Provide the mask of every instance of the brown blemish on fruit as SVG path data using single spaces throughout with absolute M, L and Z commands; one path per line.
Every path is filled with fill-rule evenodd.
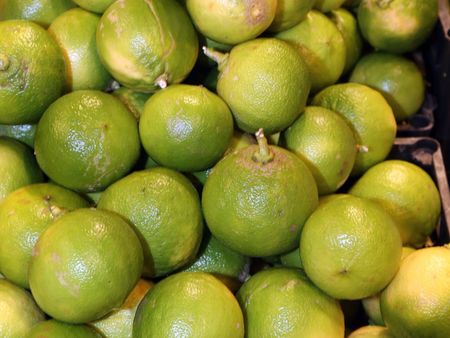
M 32 255 L 33 257 L 38 256 L 40 251 L 39 250 L 38 246 L 36 245 L 35 245 L 32 250 Z
M 30 204 L 31 201 L 29 199 L 23 198 L 19 200 L 16 202 L 19 204 L 27 205 Z
M 268 9 L 266 4 L 264 0 L 244 0 L 245 12 L 246 18 L 246 22 L 250 24 L 251 25 L 256 25 L 267 20 L 267 15 Z
M 338 272 L 339 275 L 343 276 L 347 275 L 349 271 L 348 270 L 344 268 L 344 269 Z
M 70 291 L 71 294 L 75 296 L 78 296 L 80 292 L 80 286 L 78 285 L 70 285 L 67 281 L 64 276 L 64 273 L 60 271 L 56 271 L 56 276 L 60 284 Z
M 51 256 L 51 260 L 56 263 L 59 263 L 61 261 L 61 257 L 55 252 L 52 252 Z
M 176 43 L 174 38 L 171 33 L 171 32 L 165 29 L 157 13 L 151 0 L 145 0 L 145 2 L 148 6 L 153 16 L 157 23 L 159 32 L 161 46 L 166 46 L 167 44 L 165 42 L 167 38 L 167 32 L 169 35 L 170 43 L 168 47 L 164 50 L 161 57 L 161 61 L 164 65 L 164 74 L 159 75 L 168 77 L 168 70 L 169 68 L 167 63 L 167 59 L 172 53 L 176 47 Z
M 287 291 L 293 289 L 297 283 L 297 281 L 295 280 L 291 280 L 287 282 L 282 288 L 282 290 Z
M 108 13 L 107 17 L 112 24 L 113 22 L 113 24 L 118 22 L 118 16 L 116 11 L 115 10 L 111 10 L 110 13 Z
M 292 224 L 289 229 L 291 231 L 289 232 L 295 233 L 297 229 L 297 226 L 294 224 Z

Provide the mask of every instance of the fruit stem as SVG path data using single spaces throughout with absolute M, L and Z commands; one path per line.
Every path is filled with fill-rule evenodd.
M 0 54 L 0 71 L 6 71 L 8 68 L 10 64 L 8 57 L 4 54 Z
M 262 164 L 264 164 L 268 163 L 272 161 L 274 157 L 273 153 L 270 150 L 267 140 L 264 135 L 263 129 L 261 127 L 255 134 L 257 142 L 259 147 L 259 151 L 254 153 L 253 158 L 253 160 Z
M 214 50 L 214 49 L 203 46 L 202 48 L 203 52 L 206 56 L 214 61 L 218 64 L 218 70 L 221 71 L 225 65 L 228 59 L 229 54 L 227 53 L 222 53 Z
M 368 146 L 364 145 L 357 145 L 357 151 L 361 153 L 367 153 L 369 150 Z
M 155 81 L 155 85 L 156 85 L 162 89 L 165 89 L 168 85 L 167 81 L 168 81 L 167 75 L 166 73 L 162 73 Z

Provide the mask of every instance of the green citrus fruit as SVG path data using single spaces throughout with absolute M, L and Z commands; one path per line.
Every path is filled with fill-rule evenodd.
M 138 92 L 125 87 L 121 87 L 111 93 L 120 100 L 133 114 L 138 121 L 143 113 L 145 104 L 151 95 L 152 94 L 146 93 Z
M 236 251 L 248 256 L 269 256 L 282 254 L 293 249 L 297 246 L 301 230 L 305 221 L 317 205 L 318 201 L 317 188 L 312 175 L 307 167 L 295 154 L 276 146 L 268 146 L 265 137 L 258 132 L 259 146 L 255 145 L 247 147 L 224 157 L 214 168 L 207 180 L 203 190 L 202 199 L 203 211 L 206 222 L 213 235 L 227 246 Z
M 301 260 L 299 248 L 295 248 L 295 249 L 289 252 L 282 255 L 280 255 L 280 263 L 285 267 L 298 268 L 303 269 L 303 266 Z
M 310 88 L 310 82 L 308 70 L 299 54 L 288 44 L 277 39 L 269 38 L 260 38 L 243 43 L 233 48 L 229 54 L 224 55 L 208 50 L 205 51 L 218 61 L 220 72 L 217 85 L 217 92 L 230 107 L 239 128 L 247 132 L 255 132 L 261 127 L 268 134 L 273 134 L 286 128 L 300 115 L 306 103 Z
M 150 277 L 165 275 L 186 264 L 192 262 L 198 250 L 201 241 L 203 224 L 198 194 L 188 179 L 179 173 L 167 168 L 160 167 L 142 171 L 134 172 L 108 187 L 102 194 L 98 203 L 99 208 L 113 211 L 121 215 L 136 227 L 136 230 L 140 237 L 144 251 L 145 262 L 144 273 Z
M 276 35 L 276 38 L 286 41 L 295 47 L 299 54 L 305 62 L 310 73 L 312 82 L 311 91 L 315 92 L 336 82 L 342 74 L 346 61 L 346 46 L 342 35 L 334 23 L 327 17 L 323 14 L 315 10 L 311 10 L 307 15 L 306 19 L 301 22 L 297 25 Z
M 92 338 L 99 338 L 104 337 L 93 328 L 87 325 L 77 325 L 66 323 L 52 319 L 50 320 L 40 322 L 32 328 L 26 337 L 29 338 Z
M 362 0 L 358 8 L 358 22 L 363 36 L 372 46 L 378 49 L 393 53 L 404 53 L 412 51 L 421 45 L 431 33 L 434 26 L 438 18 L 438 0 Z
M 13 284 L 5 279 L 0 279 L 0 332 L 3 338 L 22 338 L 26 336 L 31 328 L 36 324 L 45 319 L 45 315 L 36 304 L 29 292 Z
M 111 212 L 92 209 L 79 209 L 63 215 L 50 225 L 39 238 L 34 248 L 29 270 L 29 282 L 32 293 L 36 301 L 43 310 L 55 319 L 70 323 L 86 323 L 101 318 L 115 308 L 120 306 L 136 284 L 142 272 L 143 258 L 142 248 L 138 237 L 130 225 L 118 215 Z
M 89 11 L 97 13 L 102 13 L 116 0 L 71 0 L 74 2 L 82 8 L 83 8 Z
M 349 338 L 395 338 L 386 327 L 380 326 L 364 326 L 351 333 L 348 337 Z
M 226 286 L 210 274 L 199 272 L 183 272 L 169 276 L 155 285 L 147 294 L 139 306 L 134 321 L 133 338 L 188 337 L 244 338 L 244 326 L 242 312 L 236 299 Z
M 6 137 L 0 137 L 0 202 L 10 193 L 19 188 L 26 185 L 43 181 L 43 175 L 30 148 L 16 140 Z
M 256 38 L 270 26 L 275 16 L 277 4 L 277 0 L 263 0 L 253 1 L 239 0 L 235 1 L 207 0 L 186 0 L 186 7 L 197 29 L 205 36 L 218 42 L 232 45 Z
M 256 144 L 256 140 L 251 134 L 245 133 L 235 129 L 227 150 L 225 152 L 224 156 L 253 144 Z M 195 178 L 203 185 L 205 184 L 207 178 L 213 170 L 213 167 L 202 171 L 192 173 Z
M 88 202 L 72 191 L 50 184 L 43 183 L 30 185 L 20 188 L 9 194 L 0 205 L 0 238 L 2 238 L 2 244 L 0 247 L 0 270 L 9 280 L 22 287 L 29 288 L 28 279 L 28 269 L 31 258 L 32 250 L 42 232 L 56 219 L 67 212 L 77 208 L 88 207 Z
M 97 31 L 97 47 L 100 58 L 108 71 L 123 85 L 132 89 L 150 92 L 165 87 L 169 84 L 178 83 L 185 79 L 194 66 L 198 53 L 198 38 L 188 15 L 182 6 L 176 0 L 156 0 L 152 1 L 132 0 L 121 0 L 113 3 L 104 13 L 100 21 Z
M 360 59 L 356 65 L 350 77 L 349 81 L 364 84 L 378 90 L 385 98 L 392 108 L 397 121 L 402 121 L 414 114 L 419 110 L 424 100 L 425 94 L 425 83 L 421 72 L 415 63 L 404 57 L 382 52 L 376 52 L 367 55 Z
M 0 21 L 0 124 L 24 124 L 37 122 L 47 107 L 63 93 L 65 81 L 65 68 L 63 54 L 59 47 L 45 29 L 30 21 L 20 20 Z
M 0 125 L 0 136 L 6 136 L 17 140 L 22 142 L 30 147 L 34 148 L 34 141 L 36 129 L 36 124 L 24 124 L 22 125 Z
M 57 183 L 71 189 L 86 192 L 91 192 L 101 190 L 127 173 L 135 163 L 139 155 L 140 147 L 137 122 L 133 116 L 121 102 L 112 95 L 92 90 L 83 90 L 73 92 L 62 97 L 53 103 L 47 110 L 39 122 L 36 133 L 35 144 L 35 151 L 38 163 L 46 174 Z
M 448 289 L 450 282 L 450 250 L 449 246 L 420 249 L 414 252 L 404 259 L 396 276 L 381 295 L 381 311 L 386 325 L 395 337 L 425 337 L 442 338 L 450 336 L 450 300 Z
M 333 21 L 343 37 L 346 49 L 346 60 L 343 73 L 345 74 L 351 70 L 352 70 L 354 66 L 361 56 L 363 44 L 363 40 L 359 30 L 357 21 L 353 14 L 345 9 L 341 8 L 334 10 L 329 13 L 329 18 Z
M 290 28 L 296 25 L 305 19 L 307 14 L 312 8 L 316 0 L 278 0 L 274 19 L 268 29 L 268 31 L 273 32 L 279 32 Z
M 164 166 L 178 170 L 191 172 L 211 168 L 223 155 L 231 140 L 233 132 L 233 117 L 227 105 L 220 97 L 201 86 L 197 86 L 180 84 L 171 86 L 154 94 L 146 103 L 139 124 L 139 129 L 141 141 L 146 152 L 158 163 Z
M 345 0 L 316 0 L 313 7 L 322 12 L 327 12 L 338 9 L 340 7 L 344 4 Z
M 323 90 L 314 97 L 312 104 L 324 107 L 341 114 L 352 126 L 355 132 L 355 137 L 357 142 L 358 152 L 356 156 L 355 164 L 352 171 L 352 175 L 359 175 L 375 164 L 385 159 L 390 151 L 394 141 L 397 127 L 394 115 L 390 106 L 380 93 L 373 89 L 364 85 L 353 83 L 345 83 L 331 86 Z
M 141 278 L 135 287 L 128 296 L 124 303 L 118 308 L 114 310 L 106 316 L 90 324 L 94 327 L 106 337 L 111 338 L 132 338 L 133 323 L 136 311 L 139 304 L 145 295 L 154 284 Z
M 0 19 L 1 21 L 5 20 L 20 19 L 32 21 L 46 28 L 47 28 L 56 17 L 62 13 L 76 6 L 71 0 L 0 0 Z
M 349 192 L 356 196 L 368 198 L 380 203 L 391 216 L 394 219 L 404 244 L 416 247 L 419 247 L 424 245 L 428 237 L 434 230 L 438 223 L 441 210 L 440 195 L 438 190 L 435 184 L 429 175 L 422 169 L 416 165 L 402 160 L 389 160 L 378 164 L 367 171 L 354 185 Z
M 92 89 L 105 90 L 111 80 L 111 77 L 102 64 L 99 58 L 97 51 L 95 37 L 99 20 L 99 16 L 79 8 L 76 8 L 65 12 L 56 18 L 49 27 L 48 31 L 53 36 L 60 46 L 66 59 L 66 81 L 69 91 L 85 89 Z
M 339 303 L 321 291 L 299 270 L 284 268 L 273 268 L 258 272 L 245 282 L 237 294 L 238 300 L 243 310 L 245 321 L 246 337 L 250 338 L 283 337 L 289 338 L 306 337 L 321 337 L 336 338 L 344 336 L 344 317 Z
M 385 325 L 384 321 L 382 317 L 380 305 L 380 293 L 375 295 L 364 299 L 363 298 L 362 303 L 364 310 L 369 318 L 369 321 L 371 324 L 383 326 Z M 415 251 L 415 249 L 408 247 L 403 247 L 402 250 L 401 262 L 409 255 Z
M 300 246 L 301 259 L 306 273 L 317 286 L 333 297 L 339 299 L 361 299 L 375 294 L 380 291 L 391 281 L 398 269 L 400 262 L 402 249 L 400 236 L 394 222 L 381 206 L 369 200 L 348 195 L 342 195 L 324 202 L 314 211 L 305 224 L 301 235 Z
M 191 264 L 185 267 L 183 271 L 197 272 L 198 271 L 210 273 L 214 275 L 218 278 L 224 277 L 233 279 L 242 282 L 248 277 L 250 262 L 249 258 L 227 247 L 213 236 L 209 233 L 206 233 L 202 242 L 197 259 Z
M 205 37 L 205 45 L 209 48 L 223 52 L 229 52 L 232 48 L 234 46 L 227 44 L 221 43 L 207 37 Z
M 356 143 L 353 131 L 346 120 L 338 114 L 323 107 L 315 107 L 311 106 L 306 108 L 304 112 L 283 134 L 283 142 L 286 148 L 292 151 L 302 159 L 308 167 L 313 175 L 317 184 L 318 190 L 320 195 L 330 194 L 335 191 L 343 185 L 349 176 L 353 167 L 357 152 Z

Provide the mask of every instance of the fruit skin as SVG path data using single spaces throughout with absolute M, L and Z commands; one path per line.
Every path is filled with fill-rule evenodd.
M 53 103 L 46 111 L 38 124 L 35 140 L 35 152 L 38 163 L 45 173 L 54 181 L 67 188 L 83 192 L 92 192 L 102 190 L 128 172 L 139 158 L 140 146 L 137 122 L 133 116 L 119 100 L 111 95 L 99 91 L 89 90 L 80 90 L 63 96 Z
M 0 136 L 0 202 L 10 193 L 19 188 L 26 185 L 43 181 L 44 178 L 42 173 L 30 148 L 20 142 L 10 138 Z
M 85 325 L 75 325 L 66 323 L 51 319 L 52 320 L 43 321 L 34 326 L 30 331 L 27 336 L 27 338 L 58 338 L 62 337 L 69 338 L 99 338 L 104 337 L 93 328 L 89 326 Z
M 174 0 L 155 0 L 151 1 L 133 0 L 121 0 L 113 3 L 104 13 L 100 20 L 96 37 L 98 53 L 102 62 L 108 71 L 124 86 L 140 91 L 153 92 L 169 84 L 178 83 L 185 79 L 193 67 L 198 55 L 198 41 L 196 33 L 188 16 L 183 7 Z
M 402 250 L 400 236 L 394 222 L 381 206 L 369 200 L 343 194 L 322 202 L 305 223 L 300 240 L 300 252 L 302 264 L 307 275 L 318 287 L 334 298 L 353 300 L 365 298 L 375 294 L 380 291 L 391 281 L 398 269 L 400 262 Z
M 63 93 L 65 81 L 65 67 L 62 53 L 58 45 L 42 27 L 30 21 L 20 20 L 0 21 L 0 124 L 25 124 L 37 122 L 48 106 Z
M 45 230 L 34 247 L 29 272 L 29 283 L 34 299 L 44 311 L 55 319 L 69 323 L 86 323 L 101 318 L 113 309 L 120 306 L 141 276 L 143 263 L 143 254 L 141 245 L 137 236 L 128 223 L 116 214 L 108 211 L 92 209 L 78 209 L 62 216 Z
M 395 337 L 425 337 L 442 338 L 450 336 L 450 324 L 448 320 L 450 316 L 450 294 L 447 289 L 450 282 L 450 249 L 447 245 L 442 247 L 434 247 L 417 250 L 404 259 L 396 276 L 381 295 L 381 311 L 386 325 Z
M 342 35 L 336 26 L 327 16 L 316 10 L 312 10 L 307 14 L 306 19 L 301 22 L 297 25 L 289 29 L 275 35 L 275 37 L 282 40 L 290 43 L 297 51 L 307 66 L 310 73 L 311 83 L 311 91 L 316 92 L 336 82 L 342 74 L 346 61 L 346 50 L 345 41 Z
M 71 191 L 58 186 L 46 183 L 40 183 L 26 186 L 18 189 L 8 195 L 0 205 L 0 238 L 2 238 L 2 244 L 0 247 L 0 270 L 9 280 L 22 287 L 29 288 L 28 277 L 28 269 L 33 247 L 44 230 L 56 219 L 67 212 L 75 209 L 89 206 L 88 202 L 78 195 Z
M 116 0 L 73 0 L 76 4 L 83 8 L 92 12 L 98 13 L 102 13 Z
M 366 55 L 358 61 L 348 81 L 364 84 L 378 90 L 385 98 L 392 108 L 397 121 L 402 121 L 414 114 L 420 109 L 425 97 L 425 84 L 422 74 L 416 64 L 410 60 L 404 57 L 382 52 L 377 52 Z
M 399 231 L 404 245 L 409 245 L 415 247 L 420 247 L 424 245 L 428 237 L 434 230 L 438 223 L 441 210 L 440 194 L 435 184 L 429 175 L 417 165 L 401 160 L 389 160 L 378 164 L 367 171 L 352 187 L 348 193 L 357 196 L 371 199 L 379 203 L 391 216 L 394 220 Z
M 317 94 L 312 101 L 312 105 L 322 106 L 340 114 L 350 123 L 354 130 L 358 148 L 359 149 L 351 175 L 353 176 L 362 174 L 369 168 L 385 159 L 389 153 L 393 144 L 395 138 L 397 127 L 394 115 L 391 108 L 382 95 L 375 90 L 367 86 L 355 83 L 345 83 L 334 85 L 326 88 Z
M 316 0 L 277 0 L 277 8 L 274 19 L 267 31 L 274 32 L 279 32 L 290 28 L 296 25 L 306 18 L 307 13 L 311 10 Z
M 134 91 L 128 88 L 124 87 L 119 88 L 111 93 L 116 97 L 131 111 L 138 122 L 144 111 L 145 102 L 150 98 L 151 94 Z
M 149 156 L 162 165 L 176 170 L 189 172 L 203 170 L 211 167 L 223 156 L 229 145 L 233 134 L 233 117 L 229 108 L 221 98 L 204 87 L 180 84 L 181 85 L 172 85 L 166 89 L 156 93 L 146 102 L 143 115 L 140 120 L 139 127 L 141 142 Z
M 347 10 L 343 8 L 339 8 L 330 12 L 328 15 L 330 19 L 334 22 L 339 31 L 342 35 L 345 44 L 346 50 L 346 60 L 343 72 L 345 74 L 352 70 L 354 66 L 360 58 L 362 51 L 363 44 L 363 40 L 360 32 L 358 27 L 358 23 L 355 17 Z
M 290 268 L 296 268 L 303 269 L 303 266 L 301 260 L 299 248 L 295 248 L 295 249 L 289 252 L 282 255 L 280 255 L 280 262 L 282 266 Z
M 243 281 L 248 276 L 250 264 L 250 260 L 249 258 L 234 251 L 226 246 L 209 233 L 206 233 L 203 237 L 202 245 L 201 245 L 197 259 L 191 264 L 185 267 L 183 271 L 195 272 L 200 271 L 210 273 L 214 275 L 218 278 L 223 277 L 234 279 L 238 281 Z
M 273 160 L 264 164 L 254 160 L 255 153 L 261 152 L 259 146 L 255 145 L 230 154 L 219 161 L 206 181 L 203 189 L 202 200 L 203 211 L 206 222 L 212 234 L 230 248 L 247 256 L 266 256 L 277 255 L 292 250 L 297 246 L 301 230 L 305 221 L 318 204 L 317 188 L 313 177 L 306 165 L 293 153 L 276 146 L 268 146 L 273 155 Z
M 233 48 L 224 63 L 219 65 L 220 74 L 217 85 L 217 91 L 231 109 L 238 127 L 244 131 L 253 133 L 262 127 L 267 135 L 276 133 L 288 127 L 300 114 L 305 106 L 310 87 L 309 73 L 305 64 L 294 48 L 282 41 L 271 38 L 260 38 L 243 43 Z
M 354 331 L 347 337 L 350 338 L 395 338 L 386 327 L 378 326 L 363 326 L 365 327 L 361 327 L 355 331 Z
M 438 18 L 438 0 L 432 0 L 425 1 L 421 0 L 397 0 L 393 1 L 367 0 L 362 0 L 358 8 L 357 16 L 362 35 L 371 45 L 377 49 L 393 53 L 401 54 L 412 51 L 421 45 L 430 34 Z
M 144 274 L 149 277 L 162 276 L 171 272 L 193 261 L 201 242 L 203 227 L 203 223 L 199 195 L 187 178 L 175 171 L 167 168 L 159 167 L 142 171 L 134 172 L 108 187 L 102 194 L 98 203 L 98 208 L 105 209 L 118 213 L 135 226 L 135 230 L 139 235 L 144 251 Z
M 104 90 L 112 79 L 110 74 L 106 70 L 102 64 L 98 56 L 95 38 L 97 27 L 100 19 L 99 16 L 79 8 L 76 8 L 65 12 L 56 18 L 49 27 L 48 32 L 53 36 L 60 46 L 63 51 L 66 58 L 66 80 L 69 91 L 88 89 L 93 89 Z
M 325 108 L 308 106 L 302 114 L 282 135 L 283 145 L 301 158 L 308 167 L 313 175 L 318 187 L 319 195 L 325 195 L 334 192 L 345 183 L 350 174 L 354 164 L 356 155 L 356 142 L 351 128 L 344 119 L 338 114 Z
M 361 302 L 365 312 L 369 318 L 369 323 L 373 325 L 378 325 L 383 326 L 385 325 L 384 321 L 382 317 L 380 305 L 380 293 L 375 295 L 368 298 L 362 299 Z M 415 249 L 408 247 L 402 247 L 402 253 L 401 260 L 403 261 L 406 257 L 415 251 Z
M 0 0 L 0 21 L 19 19 L 32 21 L 46 28 L 50 25 L 55 18 L 64 12 L 76 6 L 71 0 Z
M 346 0 L 316 0 L 313 7 L 322 12 L 327 12 L 338 9 L 340 7 L 344 4 Z
M 139 304 L 145 295 L 153 285 L 151 282 L 141 279 L 130 293 L 124 303 L 117 309 L 115 309 L 110 313 L 97 321 L 89 323 L 106 337 L 111 338 L 132 338 L 133 323 L 136 311 Z
M 277 4 L 277 0 L 239 0 L 235 1 L 205 0 L 186 0 L 186 7 L 197 30 L 207 37 L 221 43 L 235 45 L 255 38 L 265 31 L 271 24 L 274 18 Z
M 180 337 L 204 337 L 227 338 L 244 338 L 244 326 L 242 312 L 237 301 L 231 292 L 221 282 L 211 275 L 203 272 L 182 272 L 170 276 L 155 285 L 147 294 L 139 306 L 134 320 L 133 337 L 138 338 Z
M 23 143 L 32 148 L 34 148 L 34 141 L 36 129 L 36 124 L 24 124 L 22 125 L 0 125 L 0 136 L 6 136 L 17 140 Z
M 0 331 L 3 337 L 14 338 L 23 338 L 35 324 L 46 319 L 44 314 L 38 307 L 29 292 L 17 286 L 5 279 L 0 279 L 0 311 L 2 315 L 0 317 Z
M 344 336 L 344 317 L 340 306 L 338 302 L 321 291 L 299 270 L 284 268 L 272 268 L 258 272 L 245 282 L 237 294 L 237 298 L 243 310 L 245 321 L 246 337 L 251 338 L 282 337 L 323 337 L 336 338 Z

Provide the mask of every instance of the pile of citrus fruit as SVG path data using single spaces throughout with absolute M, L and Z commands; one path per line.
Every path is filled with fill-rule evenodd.
M 0 0 L 0 338 L 46 337 L 190 337 L 194 338 L 273 337 L 450 337 L 450 246 L 433 245 L 430 238 L 440 219 L 441 205 L 440 194 L 432 178 L 416 164 L 388 158 L 396 135 L 397 125 L 418 112 L 424 102 L 425 76 L 410 56 L 427 40 L 437 20 L 438 0 Z M 364 311 L 365 321 L 354 321 Z

